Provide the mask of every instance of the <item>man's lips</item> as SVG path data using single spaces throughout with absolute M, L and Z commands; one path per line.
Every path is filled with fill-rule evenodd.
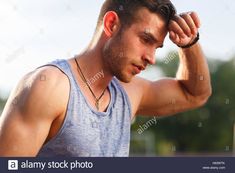
M 139 74 L 141 71 L 145 70 L 146 67 L 142 65 L 139 65 L 133 64 L 135 72 L 137 73 L 135 74 Z
M 134 66 L 138 68 L 138 69 L 142 71 L 145 70 L 146 67 L 143 65 L 139 65 L 133 64 Z

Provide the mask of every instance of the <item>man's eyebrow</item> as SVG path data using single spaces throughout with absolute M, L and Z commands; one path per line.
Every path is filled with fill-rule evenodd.
M 152 33 L 144 31 L 143 34 L 148 37 L 151 41 L 151 42 L 156 43 L 158 43 L 159 42 L 157 38 L 155 37 L 154 36 Z M 162 48 L 163 46 L 163 44 L 158 47 Z

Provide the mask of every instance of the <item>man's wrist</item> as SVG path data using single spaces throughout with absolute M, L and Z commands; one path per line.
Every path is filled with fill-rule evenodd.
M 193 42 L 183 46 L 177 45 L 177 46 L 181 48 L 190 48 L 191 47 L 199 41 L 200 37 L 200 35 L 198 31 L 196 38 L 193 39 L 195 40 L 191 41 Z

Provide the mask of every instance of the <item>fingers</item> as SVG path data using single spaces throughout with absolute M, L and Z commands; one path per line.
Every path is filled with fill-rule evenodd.
M 176 38 L 176 34 L 172 31 L 170 31 L 169 34 L 169 36 L 171 40 L 175 40 Z
M 186 34 L 189 38 L 192 35 L 196 35 L 200 26 L 200 21 L 198 15 L 194 12 L 189 12 L 187 13 L 183 13 L 179 15 L 176 15 L 173 20 L 170 21 L 169 30 L 172 31 L 173 31 L 183 38 L 185 38 Z
M 191 12 L 187 13 L 183 13 L 180 15 L 183 20 L 184 18 L 184 20 L 187 24 L 189 27 L 191 31 L 191 34 L 195 35 L 196 34 L 197 34 L 198 29 L 200 26 L 200 21 L 196 13 L 194 12 Z
M 192 18 L 194 22 L 198 29 L 199 27 L 200 29 L 200 24 L 201 26 L 200 21 L 200 20 L 196 12 L 191 12 L 190 15 Z
M 176 15 L 174 19 L 182 30 L 187 36 L 190 36 L 191 34 L 191 30 L 190 25 L 188 25 L 187 21 L 183 18 L 180 16 Z
M 171 31 L 170 30 L 169 35 L 170 39 L 174 42 L 173 43 L 177 44 L 180 43 L 180 38 L 179 37 L 175 32 Z
M 175 32 L 173 33 L 177 33 L 180 37 L 185 38 L 186 36 L 184 31 L 176 21 L 172 20 L 170 22 L 170 26 L 169 30 Z
M 189 12 L 185 13 L 182 13 L 173 17 L 175 18 L 171 20 L 169 24 L 169 36 L 170 38 L 173 42 L 174 43 L 179 46 L 184 46 L 189 44 L 193 42 L 193 41 L 196 37 L 198 32 L 198 28 L 200 27 L 200 21 L 198 15 L 194 12 Z

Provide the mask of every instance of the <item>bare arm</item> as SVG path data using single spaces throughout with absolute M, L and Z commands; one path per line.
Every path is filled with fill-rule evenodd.
M 207 99 L 209 93 L 211 93 L 210 78 L 208 67 L 207 63 L 205 59 L 202 51 L 200 47 L 199 43 L 196 44 L 190 48 L 186 49 L 180 49 L 179 53 L 180 61 L 180 65 L 177 74 L 176 78 L 189 94 L 193 96 L 197 96 L 199 100 L 203 100 Z
M 206 97 L 206 93 L 211 93 L 210 80 L 208 66 L 201 48 L 198 43 L 189 48 L 184 48 L 179 50 L 180 64 L 177 74 L 176 78 L 182 85 L 188 93 L 194 96 L 198 96 L 202 97 Z M 176 18 L 170 22 L 169 30 L 170 34 L 170 39 L 176 44 L 180 46 L 190 44 L 194 40 L 197 35 L 200 25 L 200 21 L 198 15 L 194 12 L 190 12 L 186 13 L 183 13 L 174 17 Z
M 175 79 L 167 78 L 155 82 L 151 82 L 143 79 L 134 79 L 139 80 L 142 85 L 143 96 L 141 100 L 140 105 L 138 109 L 137 114 L 146 115 L 152 115 L 157 116 L 166 115 L 170 115 L 199 107 L 206 103 L 207 100 L 211 93 L 210 77 L 207 64 L 199 44 L 197 44 L 191 48 L 184 50 L 180 50 L 180 65 Z
M 61 80 L 58 74 L 59 73 L 57 69 L 50 67 L 51 68 L 45 67 L 25 76 L 19 83 L 17 87 L 11 94 L 7 102 L 2 114 L 0 118 L 0 156 L 36 156 L 41 147 L 45 141 L 48 135 L 52 123 L 59 115 L 63 113 L 64 105 L 63 96 L 59 94 L 62 91 L 59 91 L 62 87 L 59 82 Z

